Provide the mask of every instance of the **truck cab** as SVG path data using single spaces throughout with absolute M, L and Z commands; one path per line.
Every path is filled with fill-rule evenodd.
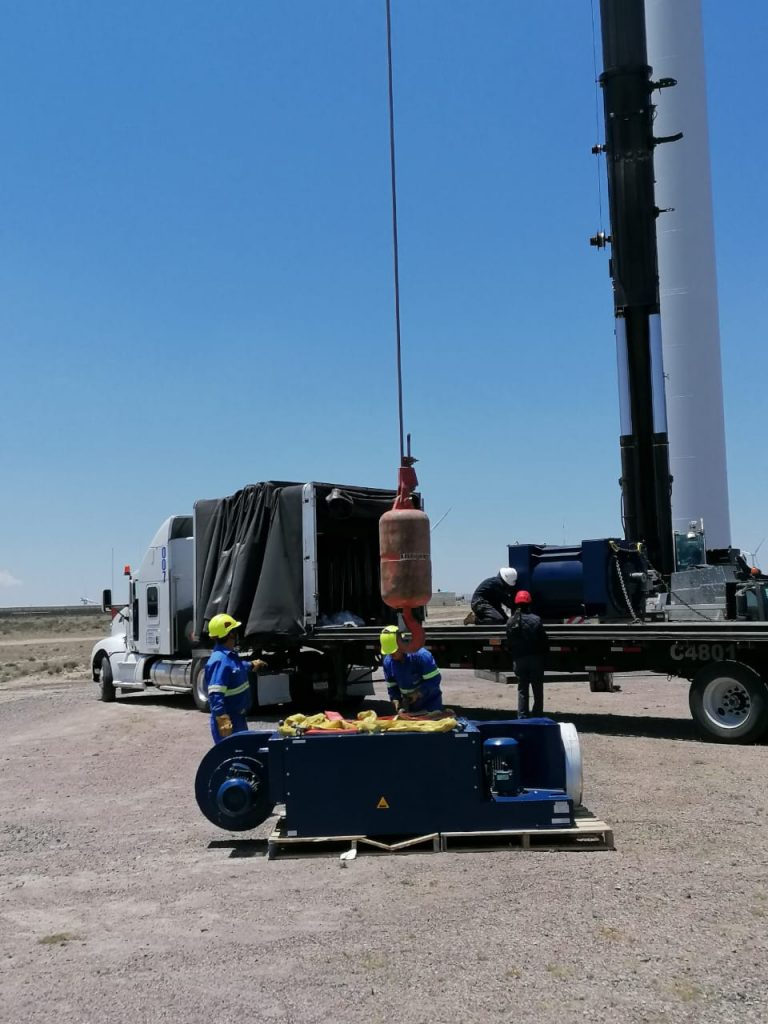
M 128 649 L 142 655 L 171 657 L 189 655 L 193 612 L 194 582 L 192 516 L 171 516 L 161 525 L 144 556 L 138 571 L 130 580 L 131 633 L 128 639 Z
M 99 684 L 102 700 L 114 699 L 116 687 L 128 690 L 143 690 L 152 675 L 158 679 L 163 677 L 163 665 L 169 665 L 165 659 L 173 659 L 174 669 L 177 659 L 190 659 L 194 588 L 192 516 L 169 516 L 158 529 L 137 571 L 129 573 L 129 603 L 114 614 L 112 634 L 98 641 L 92 652 L 91 661 L 94 680 Z M 169 666 L 168 677 L 172 688 L 188 689 L 189 668 L 172 673 Z M 112 594 L 105 590 L 103 597 L 103 607 L 112 607 Z

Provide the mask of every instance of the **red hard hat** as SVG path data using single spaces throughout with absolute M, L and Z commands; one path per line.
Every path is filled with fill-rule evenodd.
M 532 599 L 529 591 L 522 590 L 516 593 L 515 600 L 515 605 L 524 604 L 532 604 Z

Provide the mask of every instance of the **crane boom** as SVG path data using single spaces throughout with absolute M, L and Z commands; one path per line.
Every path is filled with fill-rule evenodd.
M 591 243 L 601 247 L 610 240 L 620 398 L 623 523 L 627 540 L 644 541 L 651 563 L 664 575 L 674 570 L 671 507 L 671 490 L 660 316 L 656 224 L 659 211 L 655 204 L 653 152 L 660 140 L 653 138 L 653 89 L 674 84 L 673 79 L 654 84 L 647 58 L 644 1 L 640 0 L 600 0 L 604 70 L 599 79 L 603 93 L 606 137 L 602 150 L 606 153 L 611 233 L 609 240 L 598 234 Z

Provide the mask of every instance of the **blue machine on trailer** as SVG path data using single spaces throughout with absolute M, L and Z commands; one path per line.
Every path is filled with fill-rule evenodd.
M 574 810 L 581 802 L 581 759 L 575 727 L 543 719 L 479 722 L 461 720 L 452 732 L 311 733 L 296 737 L 267 732 L 239 732 L 212 748 L 203 758 L 196 777 L 196 798 L 203 813 L 213 824 L 230 831 L 244 831 L 260 825 L 280 802 L 285 805 L 284 824 L 287 836 L 372 836 L 575 827 Z
M 642 545 L 620 539 L 604 538 L 584 541 L 579 546 L 555 546 L 528 544 L 508 545 L 508 564 L 518 572 L 517 587 L 531 592 L 535 610 L 543 619 L 559 621 L 570 616 L 598 617 L 603 620 L 623 620 L 644 616 L 645 598 L 655 591 L 657 575 L 650 567 Z

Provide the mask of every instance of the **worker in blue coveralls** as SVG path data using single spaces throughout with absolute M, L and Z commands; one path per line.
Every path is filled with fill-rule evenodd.
M 235 650 L 237 643 L 237 630 L 241 624 L 230 615 L 222 613 L 212 617 L 208 626 L 208 634 L 217 641 L 205 668 L 205 676 L 210 712 L 210 725 L 214 743 L 218 743 L 233 733 L 247 729 L 246 713 L 250 703 L 250 686 L 248 677 L 251 668 L 256 671 L 267 666 L 259 659 L 252 661 L 244 661 Z
M 384 657 L 383 666 L 389 697 L 394 706 L 396 713 L 402 711 L 412 713 L 439 711 L 443 710 L 441 687 L 441 674 L 431 653 L 425 647 L 409 654 L 402 650 L 399 643 L 401 634 L 397 626 L 392 625 L 384 628 L 380 635 L 380 649 Z

